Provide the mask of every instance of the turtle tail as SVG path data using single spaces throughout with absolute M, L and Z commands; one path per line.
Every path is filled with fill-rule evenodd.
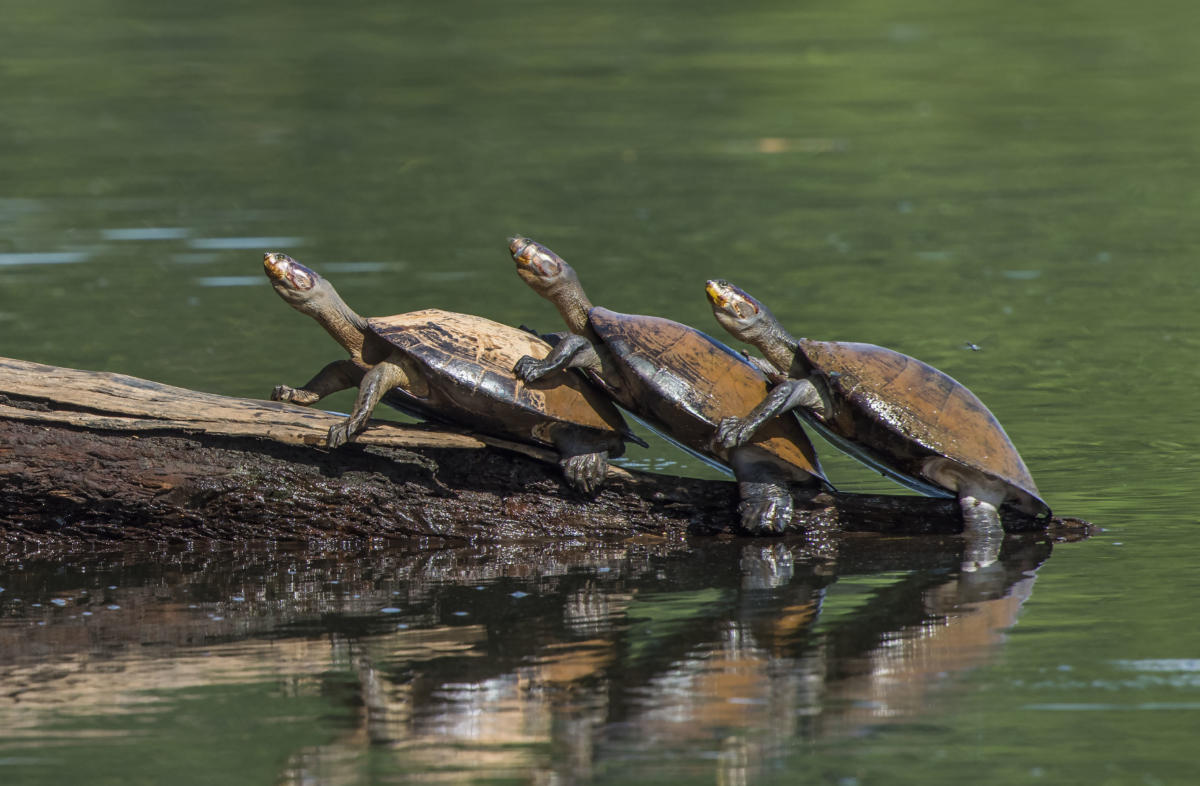
M 622 437 L 626 442 L 631 442 L 643 448 L 649 448 L 651 445 L 634 433 L 627 425 L 621 432 Z

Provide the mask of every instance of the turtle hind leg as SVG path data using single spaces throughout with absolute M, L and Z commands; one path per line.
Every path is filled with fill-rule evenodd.
M 771 482 L 739 481 L 738 486 L 741 500 L 738 505 L 738 510 L 741 529 L 750 534 L 759 535 L 782 535 L 791 523 L 795 504 L 786 486 Z
M 562 457 L 559 463 L 567 483 L 578 492 L 587 495 L 592 495 L 596 493 L 602 484 L 607 474 L 608 464 L 607 451 L 591 453 L 581 453 Z
M 619 436 L 615 434 L 602 436 L 597 433 L 559 423 L 550 437 L 560 455 L 559 463 L 566 481 L 576 491 L 589 496 L 597 492 L 607 476 L 609 456 L 618 454 L 623 446 Z
M 1006 484 L 943 456 L 936 456 L 925 460 L 920 473 L 938 485 L 954 492 L 957 496 L 963 520 L 964 551 L 961 569 L 968 572 L 985 568 L 998 560 L 1005 533 L 998 511 L 1008 495 Z
M 364 375 L 364 371 L 350 360 L 340 360 L 329 363 L 301 388 L 282 385 L 275 386 L 271 395 L 271 400 L 289 402 L 304 406 L 308 406 L 333 393 L 359 385 Z
M 760 535 L 782 535 L 792 523 L 794 503 L 790 488 L 795 479 L 795 473 L 761 450 L 753 446 L 746 446 L 728 451 L 728 458 L 738 484 L 740 500 L 738 508 L 741 529 L 749 534 Z
M 994 495 L 960 493 L 959 502 L 963 517 L 964 527 L 963 531 L 964 545 L 962 568 L 963 572 L 971 572 L 988 567 L 998 560 L 1005 533 L 997 510 L 1001 500 L 986 498 Z
M 322 397 L 310 389 L 302 388 L 295 388 L 285 385 L 276 385 L 273 390 L 270 397 L 271 401 L 285 402 L 292 403 L 303 406 L 309 406 L 319 401 Z

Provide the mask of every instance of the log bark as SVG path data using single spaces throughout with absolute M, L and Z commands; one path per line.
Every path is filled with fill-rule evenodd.
M 440 427 L 372 421 L 357 442 L 334 451 L 323 448 L 326 432 L 339 416 L 293 405 L 207 394 L 113 373 L 73 370 L 0 357 L 0 542 L 36 544 L 122 540 L 180 541 L 204 537 L 231 539 L 424 538 L 434 540 L 518 541 L 533 538 L 677 538 L 735 532 L 736 487 L 732 482 L 689 479 L 612 468 L 609 480 L 594 498 L 583 497 L 563 485 L 554 454 L 539 448 Z M 961 526 L 954 502 L 921 497 L 822 493 L 798 502 L 792 528 L 815 541 L 832 541 L 847 532 L 953 535 Z M 1091 525 L 1074 518 L 1039 522 L 1006 509 L 1005 526 L 1011 532 L 1045 531 L 1058 538 L 1086 537 Z

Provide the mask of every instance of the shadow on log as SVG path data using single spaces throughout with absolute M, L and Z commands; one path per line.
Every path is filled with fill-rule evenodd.
M 551 451 L 443 428 L 373 421 L 356 443 L 331 452 L 322 447 L 327 430 L 340 417 L 288 404 L 218 396 L 111 373 L 72 370 L 0 357 L 0 543 L 38 543 L 122 540 L 178 541 L 206 537 L 226 539 L 428 538 L 432 541 L 511 541 L 535 538 L 674 538 L 735 532 L 736 487 L 732 482 L 681 478 L 613 468 L 607 483 L 595 498 L 582 497 L 565 486 Z M 798 501 L 792 528 L 817 541 L 855 532 L 951 535 L 961 529 L 956 502 L 922 497 L 823 493 Z M 1077 519 L 1053 519 L 1047 531 L 1052 538 L 1086 538 L 1091 525 Z M 1047 525 L 1005 509 L 1005 527 L 1011 532 L 1042 531 Z

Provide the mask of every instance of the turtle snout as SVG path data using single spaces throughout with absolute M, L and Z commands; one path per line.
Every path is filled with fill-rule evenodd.
M 270 278 L 277 278 L 281 277 L 283 273 L 281 261 L 282 255 L 277 252 L 265 252 L 263 259 L 263 263 L 265 271 Z
M 524 256 L 526 250 L 533 244 L 527 237 L 519 236 L 514 236 L 509 239 L 509 249 L 514 258 L 518 258 Z

